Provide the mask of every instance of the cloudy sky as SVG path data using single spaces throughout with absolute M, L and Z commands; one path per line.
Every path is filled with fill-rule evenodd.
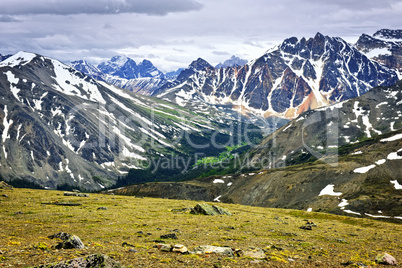
M 355 42 L 361 33 L 372 34 L 381 28 L 402 29 L 402 0 L 299 0 L 119 0 L 5 0 L 0 5 L 0 54 L 12 54 L 22 50 L 37 53 L 67 62 L 79 59 L 85 59 L 94 64 L 104 61 L 115 55 L 124 54 L 138 62 L 145 58 L 151 60 L 155 66 L 164 72 L 187 66 L 192 60 L 201 57 L 214 65 L 235 55 L 249 60 L 261 55 L 267 50 L 284 39 L 292 36 L 301 37 L 313 37 L 316 32 L 332 36 L 339 36 L 350 42 Z

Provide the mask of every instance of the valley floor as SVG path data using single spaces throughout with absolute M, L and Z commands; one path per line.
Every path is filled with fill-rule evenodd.
M 345 267 L 340 263 L 353 262 L 377 267 L 374 261 L 377 254 L 387 252 L 402 262 L 402 225 L 374 220 L 303 211 L 255 207 L 227 204 L 219 204 L 232 212 L 234 216 L 208 216 L 188 214 L 180 209 L 196 206 L 196 201 L 141 198 L 114 195 L 92 194 L 88 197 L 63 196 L 63 192 L 25 189 L 0 190 L 0 267 L 26 267 L 66 260 L 95 253 L 104 253 L 117 260 L 126 267 Z M 177 233 L 178 240 L 163 240 L 168 244 L 183 244 L 191 251 L 196 247 L 202 245 L 227 246 L 244 251 L 251 247 L 264 249 L 266 259 L 258 260 L 248 257 L 239 257 L 229 258 L 221 255 L 207 254 L 198 255 L 194 254 L 182 255 L 178 253 L 159 251 L 156 247 L 162 234 Z M 59 232 L 65 232 L 79 236 L 86 246 L 84 250 L 68 249 L 54 249 L 58 242 L 47 237 Z M 318 225 L 310 230 L 299 229 L 306 224 L 307 219 Z M 71 202 L 83 204 L 79 206 L 58 206 L 53 204 L 61 202 Z M 123 248 L 122 243 L 130 244 Z

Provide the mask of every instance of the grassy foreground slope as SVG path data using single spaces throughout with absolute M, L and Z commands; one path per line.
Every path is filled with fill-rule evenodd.
M 25 189 L 13 190 L 0 190 L 0 267 L 27 267 L 47 263 L 56 262 L 94 253 L 104 253 L 118 260 L 126 267 L 318 267 L 344 267 L 340 264 L 348 261 L 359 262 L 373 266 L 376 255 L 382 252 L 388 252 L 398 260 L 402 261 L 402 225 L 367 219 L 353 218 L 321 213 L 245 206 L 232 204 L 221 205 L 232 212 L 234 216 L 210 216 L 194 215 L 174 210 L 195 206 L 197 201 L 142 198 L 96 194 L 92 194 L 88 197 L 66 197 L 59 191 L 52 191 Z M 166 243 L 183 244 L 191 251 L 194 247 L 202 245 L 228 246 L 245 250 L 252 246 L 264 249 L 267 258 L 254 265 L 252 258 L 246 257 L 229 258 L 218 255 L 182 255 L 170 252 L 162 252 L 154 248 L 161 235 L 172 233 L 175 229 L 179 240 L 165 240 Z M 58 241 L 47 239 L 48 236 L 61 231 L 78 235 L 87 247 L 83 250 L 65 249 L 54 249 Z M 317 224 L 311 231 L 299 229 L 307 218 Z M 57 202 L 75 202 L 83 205 L 69 207 L 43 204 Z M 133 246 L 122 247 L 124 242 Z M 105 206 L 108 210 L 97 210 Z

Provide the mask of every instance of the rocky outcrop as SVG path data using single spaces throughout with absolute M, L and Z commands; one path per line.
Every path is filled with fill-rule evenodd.
M 204 203 L 200 203 L 202 204 L 198 204 L 192 209 L 192 213 L 196 214 L 200 214 L 212 216 L 217 215 L 227 215 L 232 216 L 232 214 L 227 210 L 221 207 L 214 205 L 211 206 L 211 205 Z

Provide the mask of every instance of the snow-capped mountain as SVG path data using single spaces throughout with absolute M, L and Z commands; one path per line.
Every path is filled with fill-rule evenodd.
M 0 151 L 0 173 L 2 178 L 8 181 L 16 179 L 21 179 L 37 183 L 43 187 L 54 188 L 64 184 L 83 189 L 100 189 L 114 184 L 118 176 L 124 176 L 129 170 L 142 168 L 151 161 L 165 157 L 164 163 L 173 166 L 169 161 L 171 155 L 188 158 L 196 152 L 204 155 L 219 153 L 220 149 L 208 145 L 212 142 L 225 142 L 231 139 L 233 127 L 239 125 L 239 120 L 216 109 L 191 112 L 170 103 L 129 92 L 102 81 L 98 81 L 56 60 L 31 53 L 20 52 L 0 63 L 0 130 L 1 134 Z M 202 148 L 196 146 L 201 143 Z
M 378 31 L 372 36 L 365 34 L 361 35 L 357 42 L 355 46 L 369 58 L 378 62 L 390 68 L 395 69 L 399 72 L 399 78 L 402 79 L 402 30 L 395 30 L 383 29 Z
M 13 55 L 4 55 L 0 54 L 0 62 L 7 59 L 8 58 L 12 56 Z
M 71 62 L 70 66 L 79 71 L 90 76 L 91 77 L 97 80 L 99 80 L 104 81 L 105 79 L 104 78 L 106 77 L 104 73 L 98 69 L 98 68 L 84 60 L 77 60 L 79 61 L 75 61 Z
M 280 45 L 269 50 L 262 56 L 241 67 L 231 67 L 216 69 L 211 66 L 203 65 L 203 69 L 189 70 L 189 73 L 194 72 L 186 80 L 178 78 L 173 83 L 167 84 L 156 94 L 157 97 L 175 102 L 183 106 L 190 105 L 195 100 L 212 104 L 223 105 L 230 105 L 236 110 L 242 113 L 251 113 L 266 117 L 274 116 L 293 119 L 303 112 L 362 95 L 375 86 L 395 84 L 398 79 L 396 72 L 369 59 L 355 48 L 340 38 L 327 36 L 317 33 L 315 37 L 307 39 L 303 38 L 299 40 L 295 37 L 287 39 Z
M 153 78 L 157 78 L 164 79 L 164 74 L 157 69 L 150 61 L 144 60 L 137 65 L 134 60 L 125 56 L 113 56 L 110 61 L 100 63 L 97 67 L 102 73 L 111 75 L 115 76 L 129 80 L 131 79 L 148 77 Z
M 205 69 L 213 69 L 214 67 L 208 63 L 208 62 L 201 58 L 197 58 L 199 59 L 193 61 L 188 67 L 182 70 L 181 71 L 177 76 L 175 80 L 171 81 L 168 82 L 156 91 L 153 95 L 158 96 L 158 93 L 163 92 L 167 89 L 172 88 L 184 82 L 196 73 Z
M 220 63 L 214 67 L 217 69 L 229 67 L 236 67 L 245 65 L 249 61 L 240 58 L 233 55 L 230 59 L 227 60 L 222 63 Z
M 236 203 L 247 205 L 329 212 L 339 214 L 402 220 L 402 128 L 402 80 L 392 86 L 375 88 L 363 95 L 334 105 L 310 111 L 291 121 L 267 137 L 256 147 L 242 155 L 242 159 L 233 161 L 228 173 L 221 172 L 216 174 L 224 174 L 175 183 L 153 183 L 130 186 L 112 191 L 117 194 L 169 198 L 175 198 Z
M 151 62 L 145 59 L 137 65 L 135 61 L 125 56 L 115 56 L 109 61 L 101 63 L 97 67 L 83 60 L 75 61 L 71 63 L 71 66 L 77 70 L 82 72 L 98 80 L 105 81 L 111 84 L 128 90 L 146 95 L 152 95 L 153 93 L 167 82 L 163 73 L 156 68 Z

